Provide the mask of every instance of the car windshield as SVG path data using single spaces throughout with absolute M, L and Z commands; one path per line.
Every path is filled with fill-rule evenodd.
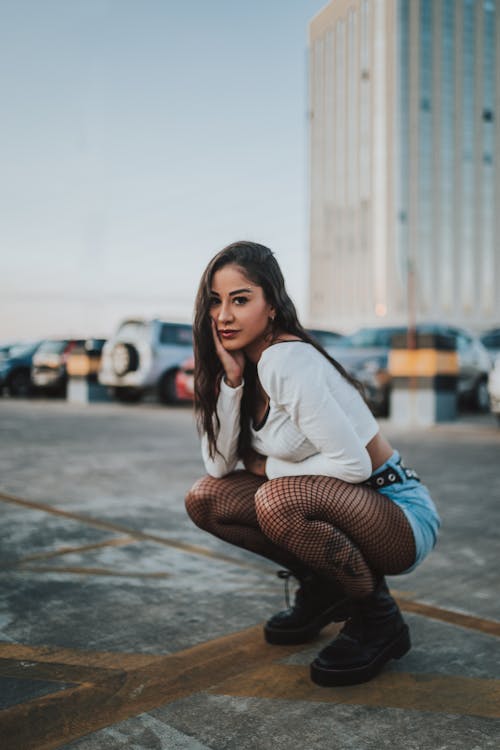
M 190 325 L 176 324 L 178 325 L 168 324 L 164 324 L 161 329 L 160 336 L 160 342 L 164 344 L 173 344 L 192 345 L 192 329 Z
M 350 335 L 344 336 L 335 342 L 336 346 L 351 348 L 367 348 L 390 347 L 392 338 L 396 334 L 403 333 L 405 329 L 398 327 L 392 327 L 390 328 L 367 328 L 361 329 Z
M 38 351 L 44 353 L 59 354 L 63 352 L 68 344 L 68 341 L 64 340 L 49 340 L 42 343 Z
M 20 358 L 31 355 L 39 346 L 39 342 L 34 343 L 24 344 L 17 344 L 10 347 L 8 354 L 8 358 Z
M 320 345 L 325 346 L 334 346 L 338 343 L 341 336 L 337 333 L 328 331 L 313 329 L 309 329 L 308 332 Z
M 484 346 L 488 348 L 500 348 L 500 331 L 488 333 L 482 336 L 481 340 Z
M 105 339 L 87 339 L 84 344 L 85 351 L 96 353 L 100 353 L 101 352 L 106 341 Z

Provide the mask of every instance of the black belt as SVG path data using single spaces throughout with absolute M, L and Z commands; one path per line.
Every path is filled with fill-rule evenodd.
M 378 489 L 393 484 L 405 482 L 408 479 L 413 479 L 419 482 L 421 481 L 415 470 L 405 467 L 401 461 L 397 462 L 405 476 L 403 478 L 394 468 L 390 467 L 382 471 L 371 476 L 365 483 L 376 489 Z

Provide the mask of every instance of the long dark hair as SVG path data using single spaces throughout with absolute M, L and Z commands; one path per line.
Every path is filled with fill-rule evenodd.
M 275 309 L 272 338 L 281 333 L 291 334 L 310 344 L 322 354 L 341 374 L 348 381 L 362 393 L 361 385 L 312 338 L 299 322 L 294 304 L 286 291 L 284 278 L 275 256 L 269 248 L 253 242 L 239 241 L 229 245 L 216 254 L 203 273 L 196 297 L 193 330 L 195 365 L 195 409 L 199 431 L 207 435 L 211 457 L 216 454 L 216 435 L 220 424 L 216 408 L 217 400 L 223 369 L 214 347 L 210 318 L 211 293 L 214 274 L 226 265 L 233 264 L 240 267 L 249 281 L 261 287 L 266 301 Z M 257 374 L 255 364 L 247 360 L 244 372 L 245 385 L 241 406 L 241 424 L 238 453 L 243 458 L 250 449 L 250 432 L 251 408 L 254 400 Z

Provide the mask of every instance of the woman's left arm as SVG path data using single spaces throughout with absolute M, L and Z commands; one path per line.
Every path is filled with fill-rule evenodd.
M 300 357 L 298 362 L 288 361 L 284 358 L 275 357 L 272 366 L 265 367 L 260 375 L 263 387 L 278 405 L 286 411 L 300 431 L 316 449 L 316 453 L 305 459 L 297 462 L 271 456 L 266 461 L 266 473 L 269 478 L 310 474 L 331 476 L 352 483 L 364 482 L 372 473 L 371 459 L 353 424 L 352 420 L 340 404 L 335 393 L 342 375 L 323 357 L 306 351 L 306 356 Z

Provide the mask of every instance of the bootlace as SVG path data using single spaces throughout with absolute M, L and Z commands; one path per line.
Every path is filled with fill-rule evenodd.
M 339 634 L 350 639 L 362 642 L 364 635 L 364 631 L 362 619 L 357 613 L 352 613 L 344 625 Z
M 290 578 L 295 577 L 291 571 L 285 569 L 277 571 L 277 576 L 284 581 L 285 599 L 288 610 L 291 608 L 290 593 Z

